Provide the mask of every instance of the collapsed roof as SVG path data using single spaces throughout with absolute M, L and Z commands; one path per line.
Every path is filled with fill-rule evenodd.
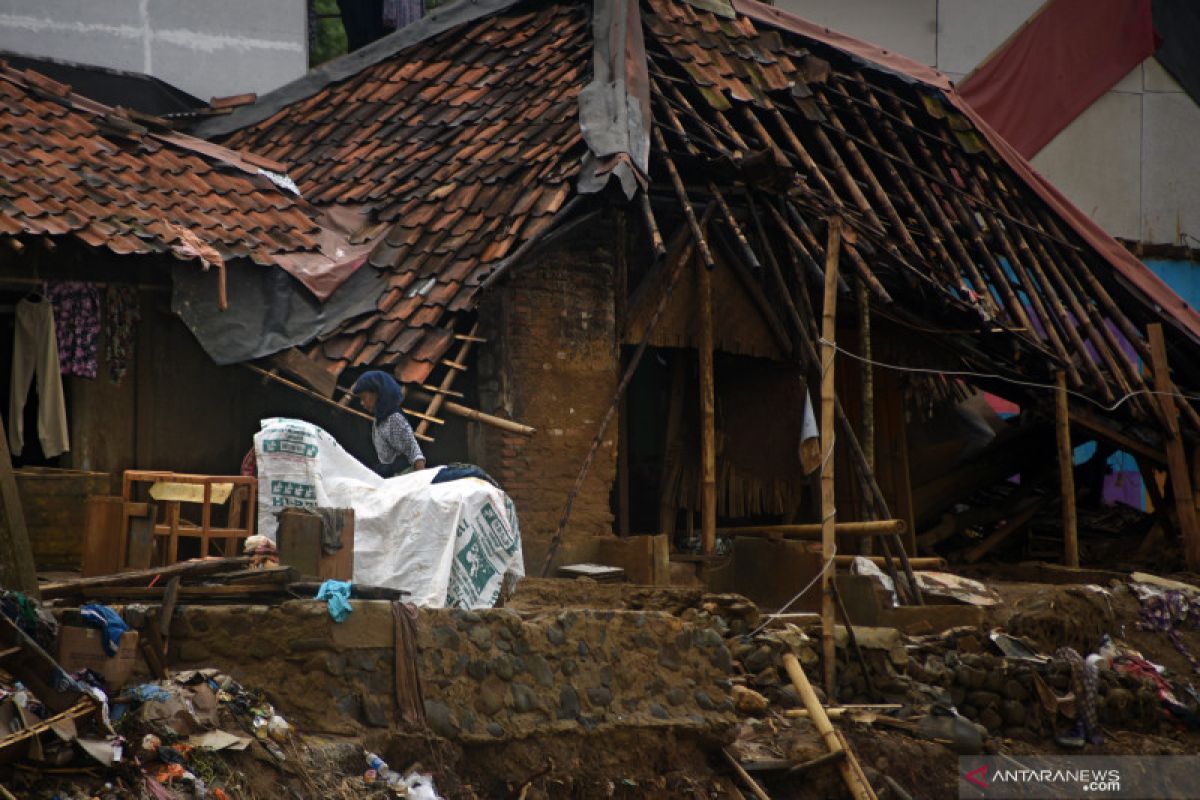
M 303 194 L 318 205 L 354 205 L 387 230 L 369 257 L 382 279 L 373 312 L 344 321 L 322 340 L 306 342 L 308 355 L 331 375 L 369 366 L 388 367 L 405 381 L 424 381 L 446 354 L 458 318 L 476 308 L 482 288 L 536 237 L 580 211 L 570 198 L 598 194 L 612 178 L 626 198 L 642 195 L 647 224 L 713 203 L 711 233 L 773 290 L 793 288 L 821 272 L 825 218 L 842 216 L 856 236 L 843 252 L 845 271 L 869 286 L 874 303 L 934 335 L 931 346 L 951 352 L 951 368 L 1043 381 L 1061 369 L 1079 394 L 1134 418 L 1157 422 L 1159 410 L 1146 396 L 1147 322 L 1165 321 L 1177 363 L 1195 366 L 1200 317 L 1123 248 L 1062 197 L 960 100 L 948 80 L 935 71 L 750 0 L 541 1 L 486 0 L 455 4 L 199 129 L 288 164 Z M 1200 417 L 1185 403 L 1189 422 L 1200 430 Z
M 70 87 L 32 71 L 19 71 L 0 64 L 0 235 L 70 237 L 120 255 L 166 253 L 224 271 L 228 260 L 238 259 L 287 270 L 318 296 L 331 290 L 324 275 L 334 270 L 340 259 L 323 253 L 345 245 L 345 237 L 321 221 L 323 214 L 290 189 L 283 165 L 165 129 L 153 119 L 109 107 L 74 93 Z M 205 291 L 217 295 L 210 278 Z

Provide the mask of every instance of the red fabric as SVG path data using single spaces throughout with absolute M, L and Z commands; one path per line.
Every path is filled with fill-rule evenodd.
M 1200 315 L 1140 261 L 1033 169 L 1024 156 L 985 121 L 984 117 L 956 91 L 950 80 L 939 71 L 918 62 L 807 21 L 754 0 L 733 0 L 735 10 L 753 20 L 777 27 L 822 42 L 912 80 L 919 81 L 941 91 L 952 106 L 968 117 L 997 153 L 1014 171 L 1052 210 L 1111 266 L 1120 278 L 1148 303 L 1160 307 L 1165 318 L 1194 341 L 1200 343 Z M 1098 5 L 1108 5 L 1110 0 L 1093 0 Z
M 1050 0 L 1034 17 L 959 85 L 959 94 L 1026 158 L 1032 157 L 1104 93 L 1158 49 L 1152 22 L 1151 0 Z

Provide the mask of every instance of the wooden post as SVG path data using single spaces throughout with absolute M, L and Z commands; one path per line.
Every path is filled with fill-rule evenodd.
M 1056 432 L 1061 491 L 1061 503 L 1064 549 L 1064 564 L 1069 567 L 1079 567 L 1078 538 L 1073 467 L 1073 449 L 1071 445 L 1068 397 L 1065 374 L 1061 371 L 1055 373 L 1057 389 L 1056 394 Z
M 1200 527 L 1194 502 L 1190 474 L 1178 421 L 1178 412 L 1173 395 L 1175 391 L 1169 376 L 1167 354 L 1161 324 L 1153 323 L 1146 326 L 1150 343 L 1154 388 L 1167 426 L 1166 439 L 1169 478 L 1172 486 L 1185 559 L 1188 568 L 1192 570 L 1200 569 Z
M 4 516 L 0 521 L 0 587 L 17 590 L 38 598 L 38 585 L 36 571 L 19 493 L 12 466 L 6 431 L 3 422 L 0 420 L 0 504 Z
M 836 320 L 838 261 L 841 238 L 841 218 L 833 217 L 828 220 L 828 240 L 826 248 L 824 296 L 822 311 L 821 384 L 821 449 L 822 453 L 821 474 L 822 562 L 826 566 L 822 574 L 822 632 L 825 691 L 830 703 L 835 702 L 836 678 L 834 632 L 835 620 L 835 607 L 832 589 L 835 567 L 831 562 L 836 552 L 836 522 L 834 452 L 835 399 Z
M 711 276 L 705 264 L 698 260 L 699 328 L 697 340 L 700 394 L 702 481 L 701 531 L 702 553 L 709 556 L 715 552 L 716 532 L 716 455 L 715 432 L 715 389 L 713 373 L 713 333 Z

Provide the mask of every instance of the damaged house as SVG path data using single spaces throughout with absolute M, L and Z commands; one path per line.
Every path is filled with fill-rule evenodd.
M 1200 317 L 1051 186 L 964 104 L 940 73 L 755 2 L 664 0 L 584 3 L 495 1 L 452 5 L 243 107 L 202 122 L 196 133 L 283 164 L 307 202 L 345 220 L 352 245 L 370 247 L 367 264 L 346 277 L 330 272 L 331 298 L 352 297 L 357 313 L 327 311 L 320 326 L 296 323 L 283 311 L 289 298 L 260 288 L 265 273 L 230 268 L 230 311 L 219 315 L 206 287 L 176 283 L 176 307 L 218 363 L 259 359 L 342 405 L 355 374 L 380 367 L 422 390 L 417 432 L 455 441 L 455 454 L 489 469 L 516 500 L 533 564 L 566 532 L 557 562 L 590 559 L 598 534 L 680 532 L 677 550 L 710 556 L 722 532 L 812 537 L 822 514 L 800 452 L 807 396 L 817 408 L 823 352 L 837 351 L 837 507 L 842 521 L 900 520 L 912 553 L 918 532 L 941 525 L 933 540 L 951 538 L 963 527 L 943 514 L 979 489 L 1020 474 L 991 525 L 1058 491 L 1072 470 L 1054 471 L 1056 375 L 1070 414 L 1058 413 L 1058 451 L 1092 439 L 1128 451 L 1170 479 L 1158 507 L 1167 530 L 1183 537 L 1192 564 L 1200 558 L 1188 458 L 1200 419 L 1189 400 Z M 521 431 L 443 420 L 438 411 L 454 401 L 534 429 Z M 1005 398 L 1022 411 L 1015 423 L 970 410 L 981 390 Z M 818 329 L 831 253 L 837 270 L 835 336 Z M 1014 532 L 1002 526 L 973 552 L 979 558 Z M 862 538 L 844 537 L 843 552 L 857 552 Z M 263 325 L 255 338 L 233 319 Z
M 216 309 L 228 303 L 227 271 L 242 266 L 319 287 L 307 275 L 332 269 L 342 260 L 362 259 L 322 212 L 296 195 L 277 164 L 175 132 L 155 118 L 102 105 L 39 73 L 6 67 L 0 70 L 0 356 L 0 389 L 5 399 L 5 423 L 37 562 L 44 568 L 78 569 L 81 557 L 84 495 L 120 493 L 122 471 L 132 468 L 235 474 L 256 427 L 233 428 L 233 421 L 277 413 L 310 413 L 311 402 L 282 389 L 268 392 L 248 369 L 216 367 L 169 308 L 172 280 L 192 272 Z

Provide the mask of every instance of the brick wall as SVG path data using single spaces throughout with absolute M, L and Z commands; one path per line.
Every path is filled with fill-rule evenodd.
M 481 309 L 481 329 L 488 341 L 478 355 L 480 403 L 485 411 L 521 421 L 538 429 L 531 438 L 486 428 L 476 437 L 473 458 L 497 478 L 516 502 L 529 562 L 526 569 L 537 569 L 547 539 L 554 533 L 569 491 L 615 391 L 619 373 L 614 314 L 614 224 L 605 218 L 523 263 L 504 285 L 493 291 Z M 575 504 L 567 534 L 564 554 L 589 536 L 612 533 L 610 494 L 616 471 L 616 424 L 613 420 Z

